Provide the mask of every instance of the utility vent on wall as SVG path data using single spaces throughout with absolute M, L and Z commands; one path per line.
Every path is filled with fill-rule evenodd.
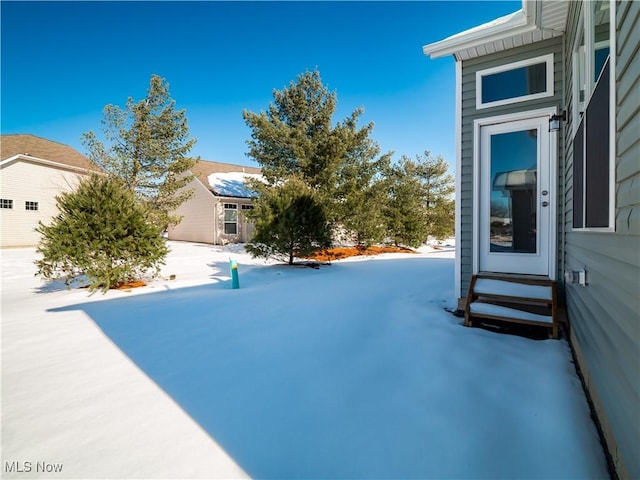
M 582 269 L 577 271 L 565 271 L 564 277 L 566 283 L 569 283 L 573 284 L 577 283 L 583 286 L 587 286 L 586 277 L 586 269 Z

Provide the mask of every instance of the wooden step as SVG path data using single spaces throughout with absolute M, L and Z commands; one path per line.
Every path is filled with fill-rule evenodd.
M 552 302 L 553 296 L 552 285 L 535 285 L 502 280 L 483 278 L 477 278 L 474 290 L 477 294 L 488 296 L 519 299 L 527 301 L 545 301 L 548 303 Z
M 506 321 L 513 320 L 511 321 L 533 324 L 539 324 L 543 326 L 547 326 L 553 324 L 553 319 L 552 315 L 543 315 L 534 313 L 527 311 L 484 302 L 472 302 L 470 306 L 470 311 L 471 315 L 477 318 L 483 317 L 487 318 L 502 319 Z
M 555 282 L 548 278 L 505 275 L 491 273 L 474 275 L 470 287 L 465 310 L 465 326 L 473 326 L 476 318 L 480 324 L 484 320 L 495 320 L 502 322 L 533 325 L 548 328 L 550 337 L 558 338 L 557 294 Z

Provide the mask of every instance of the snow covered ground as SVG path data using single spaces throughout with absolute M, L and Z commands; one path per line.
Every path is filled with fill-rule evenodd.
M 34 278 L 34 249 L 2 250 L 2 478 L 316 478 L 597 479 L 608 478 L 606 462 L 565 340 L 534 341 L 465 327 L 443 308 L 454 306 L 452 249 L 424 249 L 419 255 L 397 254 L 341 260 L 320 269 L 289 267 L 251 259 L 238 245 L 226 247 L 170 242 L 171 252 L 162 277 L 143 288 L 90 295 L 86 289 L 69 290 Z M 230 289 L 229 257 L 239 261 L 240 290 Z

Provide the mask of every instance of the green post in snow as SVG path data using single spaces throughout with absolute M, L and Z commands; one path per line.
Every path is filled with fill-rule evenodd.
M 237 261 L 235 260 L 230 260 L 230 267 L 232 282 L 232 289 L 238 289 L 239 287 L 239 278 Z

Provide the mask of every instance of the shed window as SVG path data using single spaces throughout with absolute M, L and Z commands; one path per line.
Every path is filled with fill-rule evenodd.
M 522 61 L 478 71 L 476 75 L 476 108 L 480 109 L 546 97 L 554 95 L 553 78 L 553 54 L 550 54 Z
M 38 202 L 32 201 L 26 201 L 25 204 L 25 209 L 28 210 L 32 211 L 36 211 L 39 209 L 39 205 Z
M 11 199 L 0 199 L 0 208 L 5 209 L 13 209 L 13 200 Z
M 238 230 L 237 228 L 238 214 L 238 205 L 236 204 L 224 203 L 224 233 L 227 234 L 236 235 Z

